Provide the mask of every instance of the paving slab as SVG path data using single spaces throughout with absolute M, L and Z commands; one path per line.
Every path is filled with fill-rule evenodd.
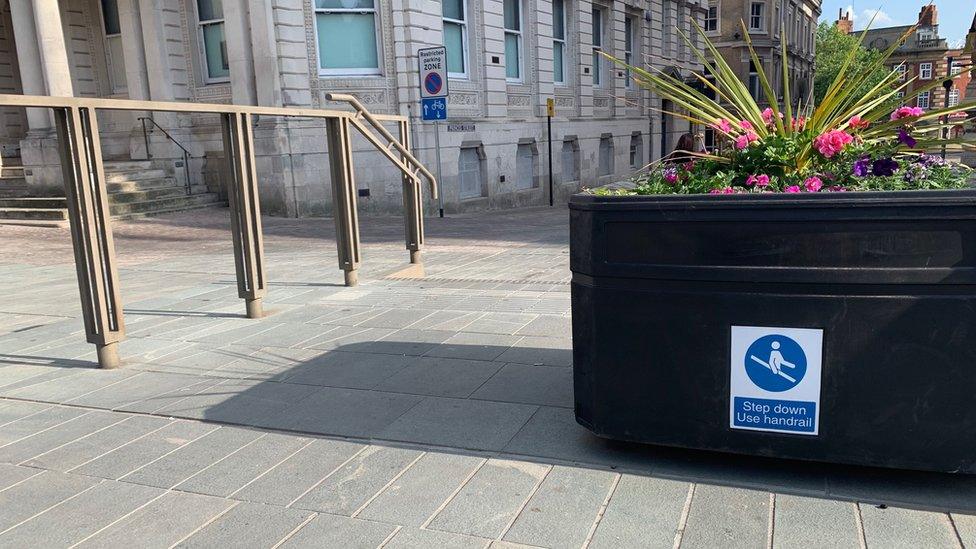
M 420 527 L 461 487 L 467 478 L 471 475 L 485 462 L 484 458 L 446 453 L 428 452 L 408 469 L 356 516 L 360 518 L 401 525 Z
M 350 516 L 366 504 L 388 484 L 422 455 L 422 451 L 384 446 L 369 446 L 292 504 L 293 507 L 340 515 Z
M 697 484 L 695 488 L 686 524 L 681 539 L 681 546 L 691 548 L 737 547 L 750 548 L 766 546 L 769 533 L 769 493 L 703 484 Z
M 497 334 L 469 333 L 458 333 L 429 351 L 424 355 L 448 358 L 456 358 L 476 360 L 495 360 L 509 348 L 520 340 L 520 336 Z
M 544 365 L 568 367 L 573 364 L 572 349 L 572 343 L 570 339 L 545 337 L 526 336 L 522 338 L 515 344 L 494 360 L 502 362 L 516 363 L 534 365 Z
M 165 549 L 185 538 L 238 503 L 231 500 L 202 495 L 179 492 L 167 492 L 162 496 L 88 538 L 76 547 L 83 548 L 105 548 L 138 547 L 144 549 Z
M 232 495 L 234 499 L 287 506 L 316 486 L 348 460 L 364 449 L 364 445 L 345 441 L 315 440 L 296 453 L 283 461 L 266 473 L 248 484 Z
M 521 511 L 533 492 L 549 471 L 549 466 L 506 460 L 492 459 L 481 468 L 434 519 L 428 526 L 432 529 L 492 539 L 501 537 Z
M 82 409 L 54 406 L 23 417 L 0 426 L 0 446 L 4 446 L 23 438 L 37 434 L 84 415 L 89 412 Z
M 266 426 L 310 433 L 367 438 L 372 438 L 424 399 L 420 396 L 374 391 L 326 387 L 320 389 L 300 402 L 286 409 L 278 415 L 268 419 Z
M 859 506 L 863 524 L 865 541 L 868 547 L 883 547 L 893 549 L 904 549 L 924 547 L 929 548 L 958 548 L 958 541 L 951 522 L 947 514 L 890 507 L 884 507 L 862 504 Z
M 0 531 L 5 531 L 56 505 L 93 487 L 101 482 L 101 480 L 89 477 L 46 471 L 27 479 L 0 492 Z
M 178 547 L 197 548 L 260 547 L 271 547 L 283 540 L 293 531 L 313 516 L 312 512 L 246 502 L 236 506 L 179 544 Z
M 503 366 L 498 363 L 484 361 L 430 357 L 421 357 L 379 383 L 375 389 L 386 391 L 443 397 L 464 398 L 470 396 L 490 379 Z
M 331 547 L 347 549 L 374 549 L 381 546 L 397 529 L 395 525 L 326 514 L 319 514 L 286 541 L 281 547 L 289 549 L 319 549 L 325 547 Z
M 31 477 L 42 473 L 42 470 L 35 469 L 26 467 L 22 467 L 10 464 L 0 463 L 0 492 Z
M 80 396 L 109 386 L 139 374 L 139 372 L 125 369 L 107 370 L 99 370 L 88 369 L 84 370 L 78 370 L 76 375 L 61 377 L 46 382 L 10 390 L 5 389 L 0 392 L 2 396 L 47 402 L 63 403 Z
M 808 549 L 855 548 L 859 546 L 860 538 L 856 516 L 858 511 L 854 504 L 823 499 L 783 495 L 776 495 L 773 534 L 773 546 L 777 548 L 790 549 Z
M 976 547 L 976 515 L 970 515 L 954 513 L 950 515 L 961 542 L 965 548 Z
M 599 548 L 636 547 L 640 546 L 657 547 L 672 547 L 691 485 L 687 483 L 634 475 L 622 475 L 619 480 L 605 511 L 594 532 L 590 547 Z
M 176 490 L 227 497 L 236 492 L 292 455 L 312 440 L 306 438 L 271 433 L 264 435 L 217 462 L 207 467 L 176 486 Z
M 6 445 L 0 448 L 0 462 L 11 463 L 18 463 L 68 444 L 80 438 L 102 430 L 125 420 L 127 416 L 98 411 L 92 411 L 51 428 L 26 437 Z
M 572 370 L 567 368 L 541 365 L 507 364 L 490 379 L 478 388 L 471 398 L 502 402 L 508 402 L 537 405 L 554 406 L 570 408 L 574 406 Z
M 414 528 L 402 528 L 388 543 L 384 545 L 384 549 L 390 548 L 399 549 L 426 549 L 434 547 L 441 549 L 483 549 L 490 544 L 490 540 L 445 532 Z
M 5 401 L 3 406 L 0 410 L 0 427 L 10 422 L 15 421 L 51 408 L 51 404 L 14 401 Z M 0 378 L 4 373 L 0 371 Z
M 0 545 L 11 547 L 67 547 L 79 542 L 163 494 L 163 490 L 113 481 L 104 481 L 89 489 L 53 507 L 12 529 L 0 534 Z
M 118 409 L 134 403 L 178 390 L 199 383 L 201 379 L 197 376 L 151 372 L 142 372 L 138 374 L 112 385 L 69 400 L 69 402 L 74 405 L 106 409 Z
M 110 479 L 118 479 L 217 429 L 219 426 L 183 421 L 175 421 L 162 428 L 136 439 L 73 469 L 70 471 L 78 474 Z
M 417 363 L 420 359 L 416 357 L 336 351 L 318 351 L 319 355 L 281 374 L 279 378 L 288 383 L 324 386 L 340 388 L 371 389 L 376 387 L 405 368 Z
M 434 397 L 428 397 L 405 413 L 377 435 L 385 439 L 477 450 L 499 450 L 506 446 L 535 412 L 537 407 L 527 405 Z

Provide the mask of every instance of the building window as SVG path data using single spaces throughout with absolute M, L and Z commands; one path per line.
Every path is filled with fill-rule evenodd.
M 113 93 L 125 93 L 127 85 L 122 47 L 122 40 L 117 1 L 113 0 L 101 0 L 101 11 L 103 24 L 106 61 L 110 83 Z
M 955 76 L 961 74 L 963 66 L 956 61 L 952 61 L 950 67 L 950 75 Z
M 521 0 L 504 0 L 503 8 L 504 14 L 506 78 L 510 81 L 517 82 L 522 81 L 522 68 L 523 64 L 522 53 L 522 11 Z
M 472 147 L 461 147 L 459 158 L 459 194 L 461 199 L 478 198 L 484 196 L 482 156 L 481 148 L 476 146 Z
M 719 14 L 719 9 L 717 5 L 709 7 L 704 20 L 704 30 L 707 32 L 714 32 L 718 30 Z
M 553 59 L 554 83 L 559 84 L 565 84 L 565 64 L 566 42 L 566 31 L 565 0 L 553 0 Z
M 577 139 L 565 139 L 563 142 L 561 156 L 561 174 L 560 183 L 578 182 L 580 179 L 580 163 L 579 144 Z
M 627 15 L 624 20 L 624 61 L 629 66 L 633 65 L 634 51 L 634 19 Z M 625 87 L 628 89 L 633 89 L 634 85 L 630 69 L 625 69 Z
M 905 96 L 905 92 L 903 91 L 898 91 L 895 93 L 895 97 L 900 101 L 903 100 Z
M 917 40 L 921 43 L 935 39 L 935 32 L 930 28 L 921 28 L 917 30 Z
M 750 70 L 748 80 L 748 85 L 750 93 L 755 101 L 759 101 L 762 99 L 761 94 L 761 84 L 757 68 L 754 62 L 750 60 Z
M 633 168 L 639 168 L 643 166 L 643 147 L 642 134 L 639 132 L 634 132 L 631 137 L 629 153 L 630 166 Z
M 954 88 L 949 92 L 948 101 L 948 107 L 955 107 L 959 105 L 960 99 L 960 91 L 958 88 Z
M 229 81 L 229 65 L 224 28 L 224 18 L 221 0 L 197 0 L 198 18 L 198 30 L 202 51 L 203 71 L 206 83 Z
M 603 58 L 601 54 L 603 46 L 603 11 L 594 7 L 592 11 L 593 49 L 592 53 L 593 75 L 593 85 L 597 87 L 602 86 L 602 72 Z
M 447 50 L 448 75 L 452 77 L 467 78 L 468 53 L 466 0 L 443 0 L 442 8 L 443 26 L 443 43 Z
M 907 72 L 907 68 L 906 64 L 902 63 L 902 64 L 895 66 L 894 69 L 899 75 L 899 80 L 903 82 L 906 80 Z
M 922 80 L 931 80 L 933 75 L 933 63 L 921 63 L 919 66 L 919 78 Z
M 601 138 L 599 144 L 599 151 L 598 176 L 604 176 L 611 175 L 613 172 L 613 140 L 612 135 L 604 134 Z
M 515 186 L 517 190 L 525 190 L 534 188 L 536 185 L 537 151 L 534 143 L 519 143 L 517 147 L 516 156 L 516 175 Z
M 320 74 L 343 75 L 373 75 L 380 74 L 376 0 L 315 0 L 316 34 L 317 39 Z
M 917 99 L 917 107 L 921 108 L 926 109 L 930 108 L 930 97 L 931 91 L 925 91 L 918 94 Z
M 717 150 L 716 139 L 716 130 L 709 126 L 705 128 L 704 133 L 703 139 L 704 143 L 704 152 L 711 153 L 715 152 Z
M 673 20 L 671 16 L 671 2 L 661 2 L 661 26 L 662 30 L 661 34 L 662 46 L 665 55 L 670 55 L 672 46 L 672 34 L 671 30 L 673 26 L 670 22 Z
M 765 2 L 752 2 L 750 5 L 749 30 L 752 31 L 762 31 L 765 29 L 764 20 Z

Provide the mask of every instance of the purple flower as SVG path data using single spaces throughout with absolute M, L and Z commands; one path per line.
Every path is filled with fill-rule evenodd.
M 868 175 L 870 170 L 871 162 L 871 158 L 868 156 L 863 156 L 854 163 L 853 170 L 853 174 L 858 177 L 864 177 Z
M 917 142 L 904 127 L 898 129 L 898 141 L 903 144 L 910 148 L 914 148 L 917 144 Z
M 666 182 L 673 185 L 677 183 L 679 178 L 678 177 L 677 169 L 673 167 L 670 167 L 664 170 L 663 176 Z
M 872 175 L 881 177 L 892 176 L 900 167 L 898 162 L 890 158 L 880 159 L 874 162 L 872 169 Z

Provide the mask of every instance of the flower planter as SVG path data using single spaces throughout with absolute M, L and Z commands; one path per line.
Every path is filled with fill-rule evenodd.
M 601 437 L 653 444 L 785 458 L 952 472 L 976 473 L 976 190 L 885 193 L 699 196 L 573 196 L 570 205 L 575 408 L 577 421 Z M 777 380 L 803 378 L 786 390 L 755 377 L 765 375 Z M 796 341 L 802 347 L 803 373 L 797 365 Z M 775 337 L 762 339 L 762 330 L 773 330 Z M 790 395 L 802 386 L 806 395 Z M 765 402 L 782 407 L 761 409 Z

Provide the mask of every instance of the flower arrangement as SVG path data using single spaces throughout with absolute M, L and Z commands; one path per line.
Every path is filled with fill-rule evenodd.
M 634 190 L 597 191 L 601 194 L 664 194 L 813 193 L 876 190 L 943 189 L 969 187 L 970 169 L 924 153 L 942 146 L 957 150 L 973 146 L 959 139 L 942 139 L 949 117 L 976 108 L 976 102 L 927 111 L 913 106 L 890 107 L 901 93 L 908 104 L 919 94 L 942 85 L 941 79 L 909 92 L 913 79 L 902 82 L 900 73 L 895 70 L 866 94 L 854 93 L 878 67 L 883 67 L 898 45 L 914 32 L 912 28 L 880 57 L 876 64 L 858 72 L 846 70 L 857 52 L 853 50 L 820 105 L 812 106 L 805 97 L 795 101 L 790 96 L 786 38 L 782 35 L 782 99 L 778 98 L 742 25 L 768 107 L 762 108 L 698 25 L 695 26 L 706 47 L 699 50 L 683 32 L 681 36 L 706 69 L 694 75 L 697 86 L 660 71 L 649 71 L 608 58 L 628 68 L 637 83 L 678 107 L 672 111 L 660 111 L 689 121 L 694 126 L 712 128 L 721 146 L 713 152 L 684 152 L 651 164 L 636 177 Z

